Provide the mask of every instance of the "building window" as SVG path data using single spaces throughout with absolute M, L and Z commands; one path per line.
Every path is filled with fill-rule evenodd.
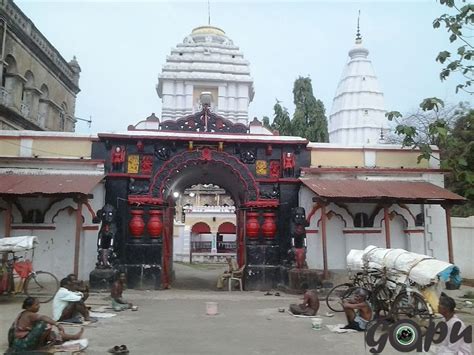
M 5 65 L 3 66 L 2 77 L 2 81 L 1 86 L 4 87 L 5 87 L 6 81 L 7 69 Z
M 361 212 L 357 213 L 356 212 L 354 219 L 354 226 L 357 228 L 362 228 L 371 227 L 368 214 Z
M 59 126 L 60 130 L 63 130 L 64 132 L 65 126 L 65 116 L 64 111 L 60 111 L 59 116 Z
M 424 226 L 424 214 L 422 213 L 420 213 L 416 215 L 415 220 L 415 226 Z

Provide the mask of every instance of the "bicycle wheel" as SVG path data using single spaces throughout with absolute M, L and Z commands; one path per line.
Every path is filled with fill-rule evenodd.
M 397 321 L 403 319 L 410 319 L 416 322 L 419 326 L 423 328 L 427 328 L 432 320 L 433 316 L 433 313 L 431 308 L 421 295 L 415 292 L 401 292 L 395 299 L 392 306 L 391 312 L 391 316 L 394 321 Z
M 390 311 L 390 307 L 393 291 L 385 286 L 381 285 L 381 286 L 376 287 L 371 296 L 370 301 L 372 305 L 375 318 L 381 318 L 385 319 L 389 317 Z
M 25 292 L 28 296 L 34 297 L 38 299 L 40 303 L 47 303 L 52 299 L 59 288 L 59 282 L 57 278 L 51 273 L 42 271 L 38 271 L 33 273 L 29 275 L 26 281 L 24 286 Z
M 336 286 L 331 289 L 328 293 L 326 297 L 326 303 L 329 309 L 335 312 L 343 312 L 344 310 L 342 306 L 342 300 L 348 298 L 356 288 L 352 284 L 348 283 L 344 283 Z

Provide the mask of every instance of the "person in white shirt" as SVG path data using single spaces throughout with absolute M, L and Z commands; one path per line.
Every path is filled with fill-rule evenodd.
M 466 327 L 462 320 L 458 318 L 455 312 L 456 303 L 452 298 L 444 294 L 442 294 L 439 301 L 438 312 L 443 316 L 447 326 L 448 330 L 447 335 L 443 341 L 436 347 L 436 354 L 441 355 L 472 355 L 471 344 L 465 343 L 464 337 L 459 339 L 454 343 L 450 343 L 450 336 L 452 332 L 454 324 L 460 322 L 461 324 L 460 330 L 457 333 L 459 334 L 463 332 Z
M 53 308 L 53 320 L 64 322 L 81 323 L 81 315 L 85 321 L 92 321 L 87 308 L 84 303 L 84 296 L 82 292 L 73 291 L 73 285 L 69 278 L 63 278 L 60 283 L 60 287 L 53 299 L 52 310 Z

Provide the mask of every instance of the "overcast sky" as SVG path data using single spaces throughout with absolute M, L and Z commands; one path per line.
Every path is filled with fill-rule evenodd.
M 397 2 L 380 0 L 375 2 L 327 1 L 250 1 L 211 1 L 211 25 L 222 28 L 240 49 L 249 62 L 256 93 L 250 108 L 249 117 L 272 116 L 276 98 L 293 113 L 292 90 L 294 80 L 299 76 L 311 76 L 315 96 L 322 100 L 329 115 L 333 97 L 350 50 L 354 43 L 358 10 L 361 9 L 361 32 L 384 94 L 387 109 L 408 112 L 415 110 L 422 98 L 436 96 L 453 103 L 470 98 L 453 92 L 458 81 L 440 82 L 438 75 L 441 66 L 433 60 L 439 51 L 448 48 L 448 37 L 443 30 L 433 30 L 432 20 L 446 9 L 434 0 Z M 125 131 L 129 124 L 134 124 L 154 112 L 161 116 L 161 102 L 155 91 L 159 73 L 172 48 L 182 41 L 195 27 L 207 24 L 207 1 L 148 1 L 144 2 L 94 1 L 81 2 L 65 1 L 48 2 L 33 0 L 17 0 L 17 4 L 68 61 L 75 55 L 82 69 L 80 84 L 81 91 L 77 97 L 76 116 L 84 118 L 93 117 L 91 129 L 83 122 L 77 122 L 76 131 L 81 133 L 116 132 Z

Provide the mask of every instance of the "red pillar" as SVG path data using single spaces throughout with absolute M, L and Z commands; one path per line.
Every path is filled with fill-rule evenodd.
M 321 209 L 321 233 L 322 237 L 323 259 L 323 278 L 326 279 L 328 278 L 328 274 L 327 253 L 327 247 L 326 224 L 327 220 L 326 211 L 326 206 L 322 204 Z
M 385 234 L 386 244 L 386 248 L 390 248 L 391 247 L 390 236 L 390 220 L 388 210 L 389 206 L 384 206 L 384 218 Z
M 449 263 L 454 263 L 453 251 L 452 240 L 451 216 L 451 206 L 449 205 L 444 205 L 443 207 L 445 210 L 446 222 L 447 232 L 448 252 Z
M 77 202 L 76 219 L 75 241 L 74 258 L 74 266 L 73 270 L 74 274 L 78 275 L 79 267 L 80 244 L 80 240 L 82 229 L 83 224 L 82 215 L 82 203 L 83 202 L 79 201 Z

